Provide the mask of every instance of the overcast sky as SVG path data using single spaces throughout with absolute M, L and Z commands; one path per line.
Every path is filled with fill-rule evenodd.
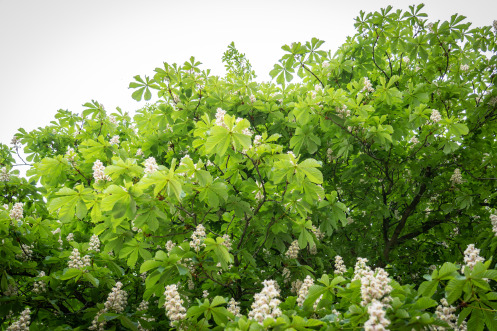
M 80 113 L 83 109 L 82 104 L 94 99 L 104 104 L 108 111 L 114 111 L 116 106 L 131 112 L 144 104 L 131 100 L 131 91 L 126 88 L 134 75 L 153 75 L 154 68 L 162 65 L 162 61 L 182 63 L 193 55 L 215 74 L 223 74 L 224 69 L 221 58 L 229 42 L 234 41 L 237 48 L 249 58 L 260 80 L 268 80 L 271 68 L 283 54 L 280 46 L 296 41 L 306 41 L 314 37 L 325 40 L 324 50 L 334 50 L 350 35 L 354 34 L 353 22 L 360 10 L 373 11 L 391 4 L 396 8 L 407 9 L 411 1 L 334 1 L 330 0 L 238 1 L 214 1 L 90 0 L 79 1 L 69 0 L 0 0 L 0 142 L 9 144 L 12 137 L 20 126 L 28 130 L 49 124 L 58 108 Z M 490 25 L 497 17 L 497 0 L 424 1 L 430 21 L 447 19 L 456 12 L 465 15 L 475 26 Z

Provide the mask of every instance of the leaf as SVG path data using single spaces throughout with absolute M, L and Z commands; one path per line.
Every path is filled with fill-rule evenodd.
M 450 305 L 451 304 L 457 300 L 461 296 L 466 279 L 451 279 L 447 285 L 446 288 L 447 297 L 447 301 Z
M 59 277 L 59 279 L 64 280 L 73 279 L 71 278 L 79 277 L 83 274 L 83 270 L 74 268 L 69 268 L 71 269 L 67 269 L 67 271 Z
M 210 154 L 210 153 L 214 152 L 221 156 L 225 154 L 231 142 L 230 137 L 226 128 L 219 126 L 214 126 L 211 130 L 211 134 L 207 139 L 205 145 L 206 153 Z
M 421 284 L 418 289 L 418 293 L 426 297 L 432 297 L 435 292 L 436 292 L 438 285 L 438 281 L 434 280 L 432 281 L 426 281 L 422 283 Z

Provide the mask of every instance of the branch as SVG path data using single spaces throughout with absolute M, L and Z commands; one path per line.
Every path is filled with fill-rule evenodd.
M 372 58 L 375 65 L 385 76 L 389 81 L 390 78 L 384 70 L 376 63 L 375 56 L 375 47 L 377 42 L 379 38 L 379 34 L 375 31 L 377 34 L 377 36 L 373 44 L 372 53 Z
M 325 86 L 321 80 L 310 70 L 308 69 L 302 61 L 302 59 L 300 59 L 300 63 L 302 68 L 303 68 L 314 76 L 319 82 L 324 89 Z

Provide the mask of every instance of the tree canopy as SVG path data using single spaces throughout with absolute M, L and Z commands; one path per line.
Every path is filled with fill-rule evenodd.
M 403 11 L 389 7 L 373 13 L 361 12 L 354 23 L 358 32 L 333 53 L 322 49 L 324 41 L 316 39 L 282 46 L 284 54 L 270 73 L 273 82 L 258 82 L 250 62 L 232 43 L 222 57 L 228 71 L 224 77 L 212 76 L 193 56 L 182 65 L 164 63 L 150 76 L 135 76 L 130 86 L 134 100 L 150 100 L 155 92 L 160 100 L 139 109 L 133 117 L 119 109 L 108 111 L 97 101 L 87 102 L 81 114 L 60 109 L 48 126 L 30 132 L 20 129 L 10 145 L 0 144 L 1 179 L 0 235 L 1 325 L 9 330 L 121 329 L 248 330 L 434 329 L 497 330 L 497 270 L 492 259 L 497 247 L 497 158 L 496 21 L 493 26 L 473 28 L 457 13 L 446 22 L 429 22 L 420 4 Z M 20 165 L 12 157 L 23 148 L 26 158 Z M 16 166 L 28 165 L 27 178 L 19 177 Z

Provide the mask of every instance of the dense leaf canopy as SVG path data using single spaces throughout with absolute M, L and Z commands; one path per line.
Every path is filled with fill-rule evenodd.
M 270 73 L 274 82 L 258 82 L 249 60 L 231 44 L 222 57 L 228 73 L 223 77 L 210 75 L 194 57 L 182 65 L 164 63 L 151 77 L 136 76 L 130 86 L 134 100 L 149 100 L 156 91 L 159 101 L 138 110 L 133 118 L 119 109 L 110 112 L 98 101 L 87 102 L 81 115 L 60 109 L 50 125 L 30 132 L 20 129 L 10 146 L 1 145 L 0 269 L 0 317 L 5 328 L 41 330 L 86 329 L 156 329 L 303 330 L 380 329 L 456 329 L 456 323 L 471 330 L 497 329 L 497 272 L 491 259 L 497 249 L 497 89 L 497 25 L 471 29 L 464 16 L 454 14 L 448 22 L 428 22 L 420 4 L 404 12 L 390 8 L 356 17 L 357 34 L 349 38 L 334 54 L 323 50 L 319 39 L 283 46 L 284 55 Z M 28 180 L 18 176 L 13 155 L 25 148 Z

